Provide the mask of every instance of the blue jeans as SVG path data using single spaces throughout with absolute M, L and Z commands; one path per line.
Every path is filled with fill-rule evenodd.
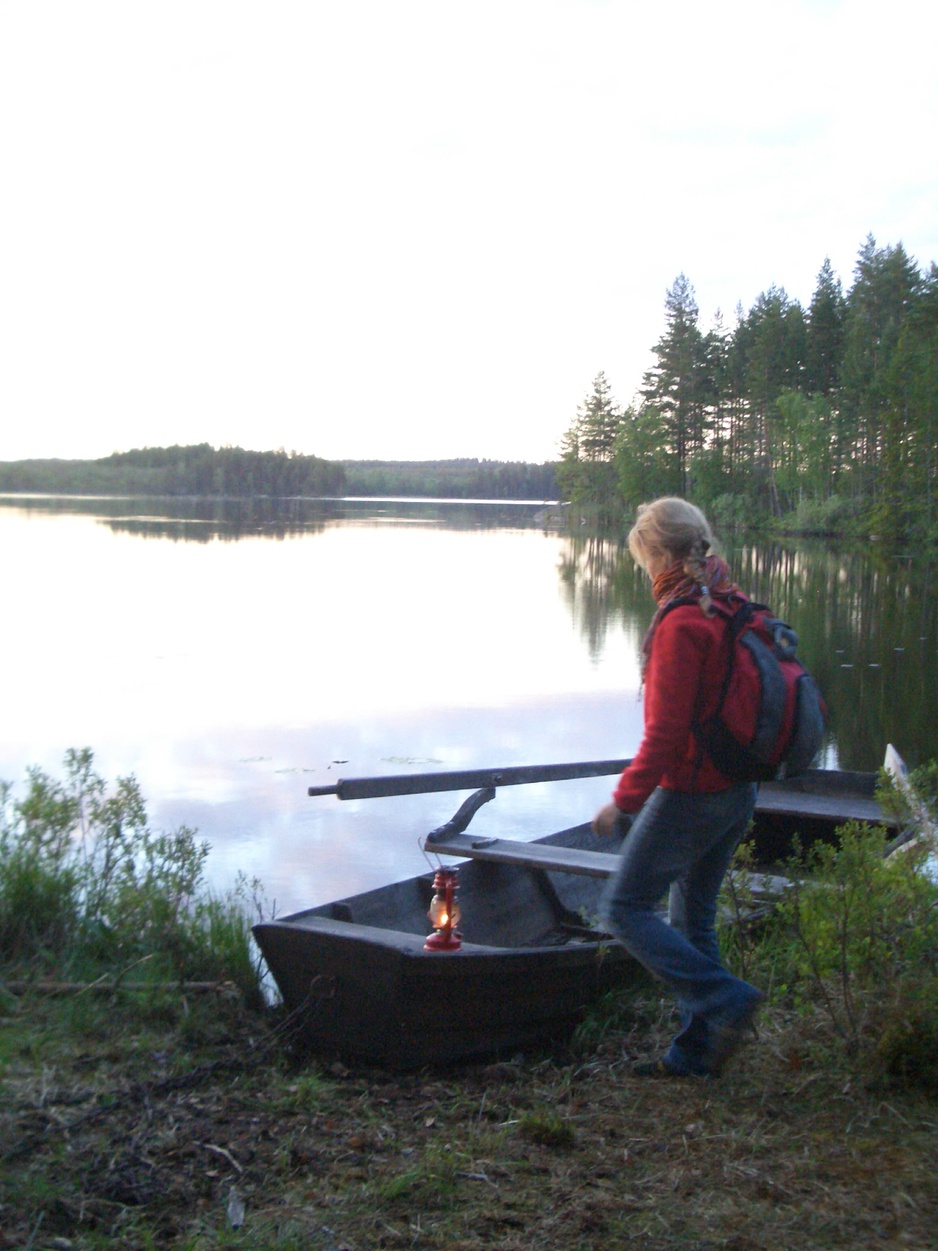
M 712 1050 L 719 1032 L 746 1018 L 761 997 L 760 991 L 726 971 L 720 957 L 715 927 L 718 891 L 735 849 L 746 832 L 754 810 L 757 786 L 746 782 L 716 793 L 684 793 L 657 788 L 637 815 L 623 843 L 620 862 L 606 889 L 602 906 L 603 919 L 610 930 L 645 968 L 665 982 L 676 996 L 681 1010 L 682 1028 L 665 1057 L 665 1063 L 677 1073 L 704 1074 L 712 1071 Z M 669 889 L 669 924 L 657 913 L 656 906 Z

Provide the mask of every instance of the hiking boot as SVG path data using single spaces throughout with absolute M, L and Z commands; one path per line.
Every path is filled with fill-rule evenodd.
M 754 1030 L 754 1019 L 765 997 L 761 992 L 757 992 L 755 997 L 745 1009 L 722 1025 L 712 1026 L 707 1058 L 708 1069 L 713 1076 L 719 1076 L 723 1067 L 745 1040 L 746 1035 L 750 1030 Z

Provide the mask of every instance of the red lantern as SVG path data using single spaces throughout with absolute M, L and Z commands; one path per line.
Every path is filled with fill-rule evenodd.
M 461 913 L 455 894 L 457 877 L 454 869 L 442 868 L 436 871 L 433 884 L 434 894 L 428 913 L 428 917 L 436 931 L 425 940 L 424 949 L 430 951 L 449 951 L 458 950 L 461 946 L 461 935 L 454 929 L 460 919 Z

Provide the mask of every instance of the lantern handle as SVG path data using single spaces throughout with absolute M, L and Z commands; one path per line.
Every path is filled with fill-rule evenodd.
M 496 791 L 494 787 L 490 786 L 475 792 L 466 799 L 451 819 L 428 834 L 425 841 L 427 846 L 431 846 L 436 840 L 444 840 L 451 835 L 463 833 L 478 810 L 486 803 L 495 797 Z

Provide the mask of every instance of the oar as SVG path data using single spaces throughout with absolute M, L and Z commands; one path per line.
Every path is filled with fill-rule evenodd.
M 343 800 L 385 797 L 467 789 L 475 790 L 493 787 L 604 776 L 620 774 L 630 760 L 613 760 L 534 766 L 525 766 L 363 778 L 341 779 L 332 785 L 307 788 L 310 797 L 334 795 Z

